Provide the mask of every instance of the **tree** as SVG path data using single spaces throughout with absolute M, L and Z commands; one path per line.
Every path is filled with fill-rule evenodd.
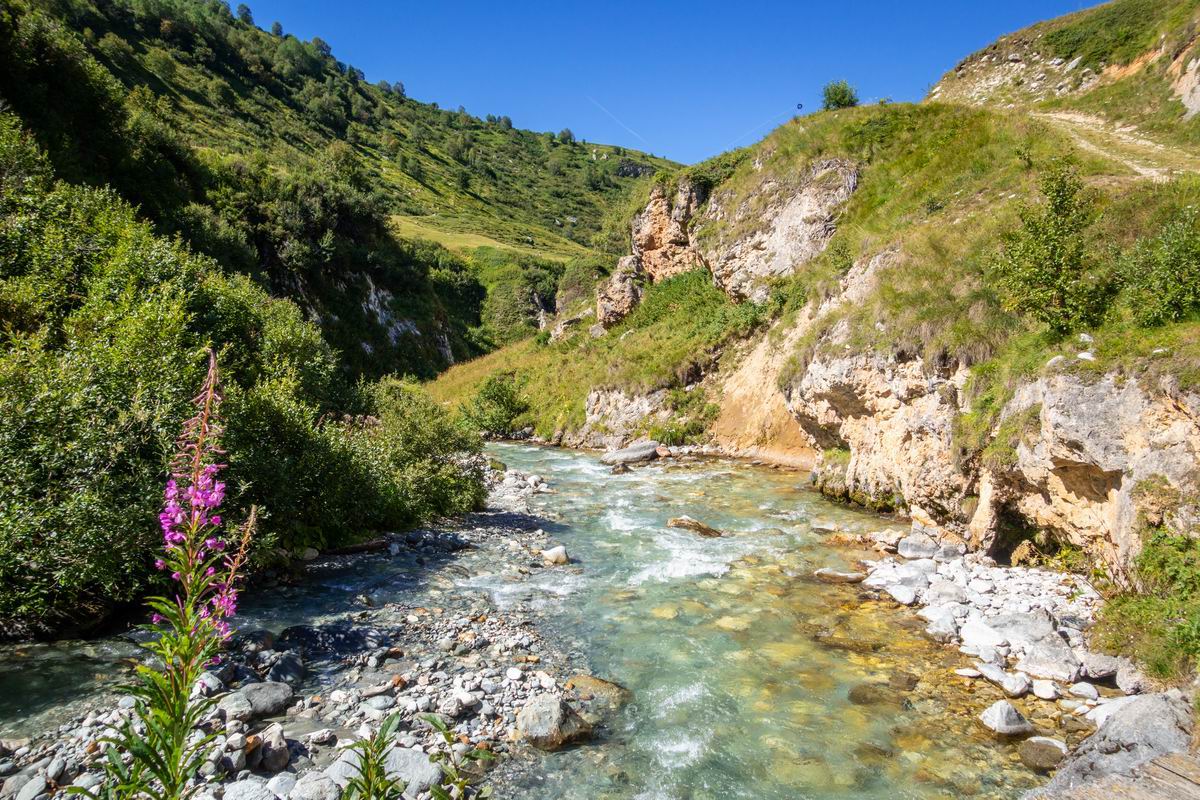
M 332 49 L 329 44 L 319 37 L 314 37 L 312 41 L 313 46 L 320 55 L 325 58 L 328 58 L 332 56 Z
M 282 24 L 278 21 L 272 22 L 271 31 L 272 35 L 278 37 L 282 37 L 284 34 L 284 30 Z
M 857 106 L 859 102 L 858 96 L 852 86 L 845 79 L 827 83 L 823 90 L 823 109 L 828 111 Z
M 236 13 L 239 20 L 248 25 L 253 25 L 254 23 L 251 10 L 244 2 L 238 5 Z
M 1020 213 L 1021 227 L 1003 236 L 1003 248 L 996 262 L 999 283 L 1007 294 L 1005 303 L 1008 308 L 1025 313 L 1044 323 L 1055 333 L 1062 334 L 1099 320 L 1111 290 L 1112 281 L 1098 269 L 1086 246 L 1084 232 L 1091 220 L 1093 209 L 1072 164 L 1065 160 L 1057 160 L 1050 165 L 1041 180 L 1042 206 L 1026 206 Z
M 575 140 L 575 137 L 572 131 L 568 128 L 564 128 L 558 135 L 559 140 L 563 143 L 569 145 L 574 144 Z

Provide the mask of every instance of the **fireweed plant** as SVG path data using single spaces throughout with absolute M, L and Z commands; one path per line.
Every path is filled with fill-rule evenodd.
M 184 424 L 160 516 L 164 547 L 154 566 L 170 575 L 175 591 L 168 596 L 151 597 L 147 602 L 152 611 L 152 624 L 145 628 L 156 636 L 145 648 L 154 656 L 137 668 L 137 681 L 126 689 L 135 699 L 132 716 L 106 741 L 105 782 L 90 796 L 106 799 L 182 800 L 196 791 L 191 783 L 219 726 L 207 721 L 214 702 L 193 690 L 202 673 L 219 663 L 222 644 L 233 634 L 229 621 L 236 611 L 238 591 L 236 585 L 255 523 L 256 510 L 252 508 L 247 521 L 231 542 L 223 533 L 219 510 L 225 495 L 225 484 L 218 478 L 221 468 L 218 371 L 215 357 L 209 352 L 209 370 L 195 404 L 196 414 Z

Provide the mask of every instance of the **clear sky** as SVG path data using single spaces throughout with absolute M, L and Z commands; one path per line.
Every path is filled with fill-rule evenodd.
M 518 127 L 557 131 L 568 126 L 580 139 L 629 146 L 689 164 L 756 140 L 803 105 L 806 112 L 819 106 L 821 87 L 829 80 L 845 78 L 856 87 L 862 100 L 916 101 L 958 60 L 1003 34 L 1031 23 L 1094 4 L 1088 0 L 853 0 L 838 2 L 759 2 L 755 0 L 581 3 L 367 0 L 248 0 L 257 24 L 266 29 L 275 20 L 303 40 L 319 36 L 331 44 L 336 58 L 363 69 L 370 80 L 402 80 L 410 97 L 454 109 L 463 104 L 474 115 L 509 115 Z

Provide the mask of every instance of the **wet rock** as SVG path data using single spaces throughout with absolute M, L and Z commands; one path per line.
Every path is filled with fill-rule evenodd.
M 542 694 L 536 696 L 527 702 L 516 717 L 517 730 L 531 745 L 544 750 L 555 750 L 566 744 L 586 738 L 591 732 L 591 726 L 560 698 L 552 694 Z
M 345 624 L 331 624 L 318 626 L 294 626 L 283 631 L 279 638 L 278 649 L 296 649 L 307 655 L 320 654 L 346 655 L 386 647 L 390 644 L 387 636 L 381 631 L 373 627 Z
M 1046 786 L 1047 790 L 1066 789 L 1111 774 L 1126 774 L 1142 763 L 1166 753 L 1185 752 L 1188 748 L 1192 732 L 1192 713 L 1190 705 L 1179 691 L 1143 695 L 1108 704 L 1114 707 L 1093 735 L 1088 738 L 1063 762 L 1055 776 Z
M 690 530 L 704 537 L 713 538 L 717 538 L 723 535 L 721 531 L 704 523 L 687 516 L 672 518 L 668 521 L 668 527 Z
M 301 683 L 306 673 L 303 661 L 299 653 L 293 651 L 289 651 L 282 654 L 269 671 L 267 675 L 267 682 L 280 682 L 295 686 Z
M 848 700 L 855 705 L 897 705 L 899 700 L 894 689 L 885 684 L 875 683 L 861 683 L 851 688 L 848 693 Z
M 988 729 L 1002 736 L 1017 736 L 1031 734 L 1034 729 L 1031 723 L 1007 700 L 999 700 L 979 715 L 980 722 Z
M 611 465 L 636 463 L 653 460 L 659 457 L 658 453 L 659 443 L 654 441 L 647 441 L 634 444 L 627 447 L 606 453 L 600 459 L 602 464 Z
M 614 708 L 620 708 L 632 698 L 632 692 L 619 684 L 589 675 L 583 674 L 576 674 L 567 679 L 565 687 L 574 691 L 583 699 L 595 698 Z
M 543 559 L 547 564 L 558 565 L 567 564 L 569 560 L 565 546 L 559 545 L 551 548 L 542 550 L 540 553 Z
M 1023 741 L 1018 747 L 1018 755 L 1025 766 L 1033 770 L 1043 772 L 1055 769 L 1068 753 L 1068 747 L 1063 741 L 1049 737 L 1035 736 Z
M 823 582 L 830 583 L 843 583 L 850 584 L 862 582 L 866 577 L 866 573 L 856 572 L 843 572 L 835 570 L 831 568 L 819 568 L 814 573 L 814 577 Z

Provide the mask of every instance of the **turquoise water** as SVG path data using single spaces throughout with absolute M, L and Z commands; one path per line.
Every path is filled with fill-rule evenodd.
M 857 588 L 814 583 L 808 576 L 820 566 L 848 567 L 852 553 L 823 546 L 811 523 L 834 522 L 852 533 L 880 529 L 896 523 L 835 505 L 805 488 L 804 476 L 731 462 L 657 463 L 614 476 L 590 454 L 498 444 L 493 454 L 512 467 L 547 477 L 556 493 L 535 496 L 534 507 L 554 522 L 547 528 L 582 569 L 549 569 L 522 583 L 497 575 L 476 576 L 465 585 L 488 589 L 500 605 L 523 600 L 543 605 L 549 625 L 583 651 L 594 673 L 632 688 L 636 699 L 607 728 L 600 743 L 548 756 L 542 779 L 530 778 L 516 796 L 535 798 L 915 798 L 977 796 L 1015 797 L 1039 780 L 1015 762 L 1011 748 L 992 742 L 972 719 L 994 697 L 949 675 L 963 658 L 924 639 L 913 613 L 859 599 Z M 728 532 L 717 540 L 666 527 L 667 519 L 686 514 Z M 880 684 L 875 703 L 856 704 L 847 699 L 851 688 L 864 683 Z

